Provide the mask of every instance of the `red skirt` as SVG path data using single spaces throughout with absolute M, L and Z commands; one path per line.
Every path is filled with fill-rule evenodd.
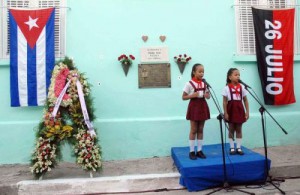
M 227 107 L 227 111 L 229 116 L 229 118 L 228 122 L 231 123 L 236 123 L 240 124 L 245 122 L 246 121 L 245 116 L 245 112 L 242 101 L 238 101 L 232 100 L 234 101 L 228 101 Z
M 188 107 L 186 118 L 187 120 L 198 121 L 204 121 L 208 119 L 210 119 L 210 113 L 208 105 L 205 99 L 206 98 L 194 98 L 190 100 Z

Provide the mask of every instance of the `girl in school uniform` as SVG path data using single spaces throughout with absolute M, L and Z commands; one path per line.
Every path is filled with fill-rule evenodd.
M 246 96 L 248 92 L 245 88 L 245 86 L 239 83 L 240 73 L 238 69 L 234 68 L 229 68 L 227 75 L 227 81 L 226 79 L 227 84 L 224 89 L 222 93 L 223 97 L 223 102 L 224 116 L 225 120 L 229 123 L 229 135 L 230 151 L 230 155 L 238 154 L 241 155 L 245 155 L 241 148 L 242 142 L 242 124 L 248 120 L 249 116 L 249 108 L 248 101 Z M 236 150 L 233 140 L 234 136 L 236 136 Z M 245 111 L 246 108 L 246 113 Z
M 189 157 L 191 160 L 195 160 L 199 158 L 205 159 L 206 157 L 202 150 L 203 140 L 203 131 L 204 125 L 206 120 L 210 119 L 210 114 L 208 105 L 206 99 L 210 99 L 210 95 L 206 85 L 202 80 L 204 73 L 204 66 L 201 64 L 195 64 L 192 69 L 191 76 L 191 80 L 185 84 L 183 91 L 182 100 L 190 100 L 186 116 L 186 119 L 191 121 L 190 122 L 189 145 L 190 147 Z M 197 153 L 195 153 L 195 138 L 197 138 Z

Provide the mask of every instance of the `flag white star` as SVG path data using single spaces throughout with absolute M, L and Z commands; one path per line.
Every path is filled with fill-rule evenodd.
M 32 19 L 29 15 L 29 20 L 26 22 L 24 23 L 27 24 L 29 26 L 29 30 L 30 30 L 34 27 L 40 28 L 39 27 L 36 23 L 38 19 L 39 18 Z

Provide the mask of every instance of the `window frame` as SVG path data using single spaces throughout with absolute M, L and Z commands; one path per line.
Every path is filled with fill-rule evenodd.
M 275 6 L 284 6 L 282 5 L 274 5 L 274 2 L 281 3 L 288 7 L 292 7 L 297 5 L 297 0 L 235 0 L 235 11 L 236 33 L 236 55 L 239 56 L 256 55 L 255 46 L 255 38 L 253 22 L 252 15 L 251 6 L 260 6 L 268 8 L 271 8 Z M 295 20 L 294 43 L 294 55 L 300 55 L 300 39 L 298 35 L 300 31 L 300 25 L 298 24 L 299 18 L 299 11 L 295 8 Z M 271 3 L 273 2 L 273 5 L 269 4 Z M 241 20 L 242 17 L 245 20 Z M 247 25 L 245 26 L 242 25 Z
M 10 59 L 9 50 L 9 46 L 8 17 L 8 8 L 38 8 L 55 7 L 55 58 L 63 58 L 66 54 L 66 0 L 0 0 L 0 8 L 1 6 L 0 13 L 1 18 L 0 21 L 0 28 L 2 29 L 0 32 L 0 44 L 1 42 L 0 51 L 0 59 Z

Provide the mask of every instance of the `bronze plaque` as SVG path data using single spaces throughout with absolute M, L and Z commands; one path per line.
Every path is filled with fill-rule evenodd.
M 170 88 L 171 86 L 170 68 L 170 64 L 168 63 L 160 63 L 156 64 L 139 64 L 138 69 L 139 84 L 139 88 Z

